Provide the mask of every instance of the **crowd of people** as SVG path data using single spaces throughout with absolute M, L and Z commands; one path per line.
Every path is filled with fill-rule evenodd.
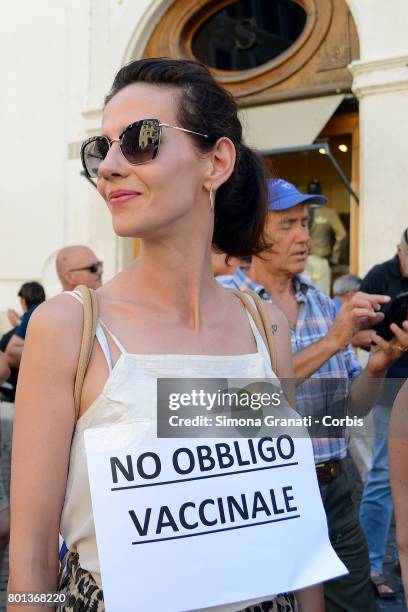
M 292 185 L 279 179 L 269 181 L 267 233 L 273 247 L 269 252 L 253 257 L 250 269 L 245 272 L 238 266 L 234 275 L 216 277 L 224 286 L 241 290 L 252 289 L 264 299 L 275 303 L 286 316 L 290 324 L 295 378 L 304 381 L 297 388 L 297 410 L 316 413 L 320 398 L 327 392 L 324 379 L 337 376 L 351 381 L 350 391 L 357 412 L 373 410 L 374 428 L 373 462 L 363 496 L 359 520 L 353 500 L 353 490 L 342 467 L 342 461 L 347 455 L 347 439 L 312 438 L 317 473 L 325 507 L 331 541 L 349 570 L 349 576 L 325 584 L 325 596 L 328 609 L 375 609 L 373 583 L 380 598 L 396 595 L 382 576 L 386 545 L 392 514 L 392 502 L 387 457 L 387 433 L 391 409 L 395 396 L 390 394 L 388 385 L 379 395 L 380 385 L 373 384 L 373 379 L 379 376 L 402 379 L 407 377 L 407 354 L 399 347 L 387 363 L 380 351 L 370 351 L 367 367 L 362 370 L 352 346 L 365 346 L 373 340 L 374 330 L 359 330 L 359 316 L 370 316 L 369 305 L 384 303 L 384 296 L 394 297 L 408 289 L 408 245 L 404 233 L 394 258 L 370 271 L 363 281 L 351 274 L 337 279 L 333 289 L 336 300 L 331 300 L 329 296 L 302 277 L 308 253 L 309 230 L 307 206 L 316 204 L 316 197 L 301 193 Z M 314 378 L 323 378 L 323 384 L 319 387 Z M 368 560 L 366 539 L 368 544 L 370 564 Z M 325 200 L 319 199 L 319 204 L 324 206 Z
M 202 65 L 187 61 L 155 59 L 135 61 L 119 71 L 105 105 L 102 136 L 91 137 L 83 145 L 81 157 L 87 176 L 97 179 L 98 190 L 110 209 L 115 234 L 141 238 L 141 253 L 138 260 L 102 286 L 103 264 L 88 246 L 71 246 L 60 249 L 55 263 L 63 294 L 48 301 L 38 282 L 24 283 L 19 292 L 22 313 L 10 312 L 13 327 L 0 341 L 1 401 L 12 403 L 17 388 L 11 492 L 10 591 L 63 592 L 69 597 L 60 610 L 104 610 L 102 580 L 86 464 L 84 429 L 140 421 L 140 397 L 144 397 L 143 415 L 156 408 L 149 380 L 165 377 L 281 378 L 293 381 L 287 395 L 302 417 L 331 410 L 327 380 L 342 379 L 348 414 L 363 416 L 372 413 L 374 422 L 373 460 L 358 512 L 353 496 L 353 485 L 345 467 L 349 438 L 310 432 L 315 468 L 331 545 L 346 569 L 344 575 L 320 584 L 306 584 L 294 593 L 260 593 L 241 601 L 220 602 L 216 610 L 367 612 L 378 610 L 378 599 L 396 596 L 382 574 L 386 544 L 393 511 L 393 489 L 400 553 L 394 552 L 408 593 L 408 463 L 406 401 L 408 394 L 408 321 L 392 325 L 390 341 L 375 332 L 393 298 L 408 290 L 408 230 L 404 230 L 393 259 L 374 267 L 362 280 L 350 273 L 334 280 L 331 297 L 304 275 L 310 246 L 310 220 L 325 210 L 327 199 L 316 186 L 305 194 L 283 179 L 266 179 L 260 158 L 244 144 L 235 102 Z M 74 394 L 83 328 L 84 293 L 76 290 L 81 284 L 96 293 L 100 316 L 94 331 L 97 339 L 89 356 L 78 406 Z M 6 483 L 0 481 L 0 556 L 9 539 L 9 507 Z M 258 315 L 267 319 L 277 358 L 271 363 L 268 341 L 255 331 Z M 336 219 L 336 254 L 316 250 L 314 254 L 336 264 L 344 235 Z M 262 305 L 252 296 L 246 311 L 234 293 L 249 290 L 261 298 Z M 355 349 L 367 351 L 366 365 L 362 367 Z M 396 411 L 390 426 L 403 435 L 388 436 L 393 405 Z M 388 463 L 388 442 L 390 446 L 391 478 Z M 384 379 L 395 381 L 391 391 Z

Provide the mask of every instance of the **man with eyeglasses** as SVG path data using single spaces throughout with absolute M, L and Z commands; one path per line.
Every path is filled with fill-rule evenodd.
M 354 504 L 352 483 L 346 473 L 344 460 L 347 455 L 348 438 L 340 428 L 330 428 L 331 415 L 344 417 L 343 410 L 346 406 L 352 415 L 362 416 L 369 411 L 381 391 L 383 379 L 388 369 L 408 348 L 408 321 L 404 322 L 403 328 L 393 331 L 395 338 L 389 343 L 372 333 L 371 338 L 378 346 L 371 350 L 367 365 L 363 371 L 356 358 L 350 342 L 364 319 L 374 325 L 383 319 L 377 312 L 382 304 L 389 302 L 388 291 L 377 291 L 373 294 L 358 292 L 337 313 L 330 297 L 302 276 L 305 266 L 309 243 L 307 206 L 311 204 L 324 205 L 328 199 L 321 195 L 302 194 L 292 184 L 280 179 L 268 180 L 268 215 L 266 225 L 266 236 L 271 245 L 270 250 L 252 258 L 252 265 L 247 275 L 239 268 L 232 277 L 224 276 L 218 279 L 226 288 L 256 291 L 260 297 L 278 306 L 287 317 L 290 327 L 295 377 L 297 384 L 297 409 L 304 416 L 313 415 L 314 424 L 328 418 L 327 427 L 314 428 L 312 440 L 318 480 L 326 513 L 330 538 L 334 549 L 350 573 L 324 584 L 326 612 L 376 612 L 378 608 L 370 580 L 370 571 L 367 545 Z M 348 405 L 344 406 L 343 397 L 347 397 Z
M 56 270 L 62 286 L 63 291 L 71 291 L 79 285 L 84 285 L 91 289 L 97 289 L 102 285 L 103 264 L 89 247 L 82 245 L 73 245 L 62 248 L 58 253 L 56 260 Z

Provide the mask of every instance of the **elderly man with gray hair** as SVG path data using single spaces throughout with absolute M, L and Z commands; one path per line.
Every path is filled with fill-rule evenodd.
M 344 274 L 336 279 L 333 284 L 333 294 L 334 298 L 333 300 L 337 313 L 343 304 L 347 302 L 360 288 L 362 280 L 357 276 L 353 274 Z
M 336 310 L 336 314 L 340 311 L 341 307 L 346 303 L 360 290 L 362 279 L 354 274 L 344 274 L 336 279 L 333 284 L 333 300 L 332 300 Z M 351 344 L 356 348 L 361 348 L 369 351 L 371 347 L 371 336 L 374 330 L 370 329 L 364 329 L 357 332 L 351 339 Z
M 231 289 L 253 289 L 263 299 L 278 306 L 289 321 L 296 384 L 297 409 L 303 415 L 319 415 L 319 410 L 331 413 L 333 406 L 327 383 L 328 379 L 345 380 L 348 403 L 358 415 L 366 414 L 381 392 L 384 375 L 408 345 L 408 320 L 394 330 L 397 336 L 388 344 L 372 331 L 371 339 L 377 346 L 371 351 L 366 367 L 362 370 L 348 341 L 359 331 L 362 317 L 374 324 L 383 319 L 376 313 L 380 305 L 389 302 L 389 296 L 358 292 L 343 306 L 336 318 L 332 299 L 303 276 L 308 249 L 308 204 L 326 204 L 326 197 L 300 193 L 295 186 L 281 179 L 270 179 L 268 183 L 268 215 L 265 227 L 266 237 L 272 247 L 252 259 L 252 265 L 247 275 L 238 269 L 233 276 L 222 276 L 221 283 Z M 316 434 L 312 439 L 317 475 L 327 518 L 329 533 L 334 549 L 350 572 L 347 576 L 324 584 L 326 611 L 331 612 L 373 612 L 378 609 L 370 581 L 370 572 L 367 545 L 354 507 L 353 488 L 345 469 L 344 459 L 347 454 L 347 436 L 328 435 L 328 430 Z

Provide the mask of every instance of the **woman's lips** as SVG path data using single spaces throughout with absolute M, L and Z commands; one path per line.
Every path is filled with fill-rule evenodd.
M 123 190 L 118 190 L 110 193 L 108 196 L 109 203 L 113 206 L 121 205 L 141 195 L 140 192 Z

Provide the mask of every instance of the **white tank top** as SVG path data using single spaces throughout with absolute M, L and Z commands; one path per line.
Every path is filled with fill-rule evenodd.
M 246 310 L 258 349 L 256 353 L 224 356 L 219 355 L 149 354 L 130 354 L 100 319 L 96 331 L 96 337 L 106 358 L 109 369 L 109 376 L 100 395 L 77 421 L 71 447 L 69 469 L 65 498 L 60 523 L 60 532 L 69 550 L 78 552 L 81 567 L 91 572 L 97 584 L 101 586 L 101 579 L 92 509 L 84 440 L 84 430 L 113 423 L 130 423 L 152 414 L 156 414 L 156 392 L 157 378 L 163 377 L 204 378 L 277 378 L 271 367 L 268 350 L 250 314 Z M 108 333 L 121 352 L 119 359 L 113 368 L 108 342 L 104 330 Z M 237 610 L 237 603 L 232 606 L 223 606 L 219 608 L 210 608 L 212 612 Z M 66 292 L 77 299 L 82 302 L 81 294 L 76 292 Z M 251 602 L 245 602 L 244 607 Z

